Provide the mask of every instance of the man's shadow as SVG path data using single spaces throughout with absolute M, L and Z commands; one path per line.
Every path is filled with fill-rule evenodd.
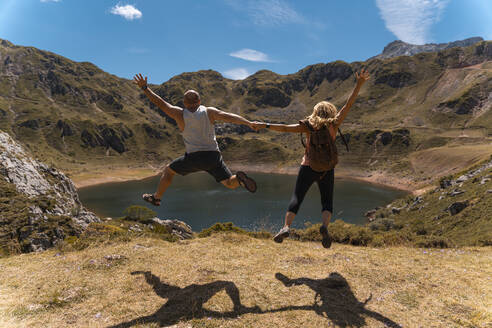
M 315 293 L 313 305 L 299 306 L 289 306 L 282 308 L 271 310 L 265 312 L 277 312 L 289 310 L 311 310 L 319 315 L 331 320 L 336 325 L 342 327 L 361 327 L 366 325 L 365 316 L 371 317 L 390 327 L 396 328 L 401 326 L 384 316 L 376 312 L 366 309 L 365 307 L 372 297 L 372 295 L 363 302 L 360 302 L 353 293 L 347 281 L 343 276 L 336 272 L 331 272 L 327 278 L 323 279 L 317 279 L 303 278 L 291 279 L 280 273 L 276 273 L 275 277 L 283 283 L 287 287 L 301 285 L 305 285 L 312 289 Z
M 160 326 L 168 326 L 173 325 L 183 320 L 187 321 L 196 318 L 210 317 L 219 318 L 234 318 L 241 314 L 252 313 L 261 313 L 260 307 L 246 307 L 241 304 L 239 290 L 233 282 L 227 281 L 216 281 L 201 285 L 193 284 L 183 288 L 166 284 L 149 271 L 136 271 L 131 273 L 133 275 L 143 274 L 147 283 L 152 286 L 155 293 L 159 296 L 168 300 L 162 307 L 153 314 L 137 318 L 130 321 L 111 326 L 115 328 L 131 327 L 138 324 L 152 323 L 156 323 Z M 233 302 L 233 310 L 226 312 L 219 312 L 202 308 L 204 304 L 217 293 L 224 289 Z

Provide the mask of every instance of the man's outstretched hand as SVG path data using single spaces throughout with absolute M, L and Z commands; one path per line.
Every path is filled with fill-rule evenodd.
M 140 87 L 141 89 L 145 89 L 147 85 L 147 77 L 144 78 L 140 73 L 134 76 L 134 83 Z
M 370 77 L 370 75 L 368 71 L 364 69 L 362 69 L 359 74 L 356 71 L 355 75 L 358 83 L 361 85 L 367 81 Z
M 262 129 L 266 127 L 266 123 L 255 121 L 253 123 L 252 121 L 250 127 L 256 131 L 259 131 L 257 130 Z

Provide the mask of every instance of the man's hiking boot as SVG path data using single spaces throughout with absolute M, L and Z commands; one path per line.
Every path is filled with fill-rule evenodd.
M 273 240 L 278 243 L 282 243 L 284 238 L 287 238 L 289 235 L 290 228 L 288 226 L 284 226 L 274 237 Z
M 319 230 L 321 235 L 322 235 L 322 244 L 324 248 L 330 248 L 332 241 L 332 239 L 328 232 L 327 227 L 323 225 L 322 225 Z
M 161 200 L 162 199 L 154 198 L 156 197 L 152 194 L 143 194 L 142 197 L 143 200 L 155 206 L 160 206 Z
M 236 172 L 236 176 L 239 182 L 239 184 L 249 191 L 253 193 L 256 192 L 257 188 L 256 182 L 251 178 L 247 176 L 245 172 L 241 171 Z

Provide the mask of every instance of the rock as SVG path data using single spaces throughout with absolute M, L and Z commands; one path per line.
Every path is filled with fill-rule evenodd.
M 456 202 L 452 204 L 447 208 L 445 210 L 450 212 L 451 215 L 455 215 L 459 213 L 463 210 L 468 206 L 468 201 L 463 201 L 465 202 Z
M 444 189 L 451 186 L 452 185 L 452 181 L 448 179 L 444 179 L 440 181 L 440 186 L 443 190 Z
M 166 228 L 169 233 L 176 236 L 181 239 L 190 239 L 193 237 L 193 233 L 190 226 L 184 222 L 179 220 L 163 220 L 156 217 L 152 219 L 153 222 L 162 226 Z
M 456 189 L 449 193 L 450 196 L 452 197 L 465 193 L 465 191 L 463 190 Z
M 155 129 L 148 124 L 146 123 L 145 122 L 142 126 L 142 127 L 147 135 L 151 138 L 158 139 L 162 139 L 164 138 L 164 134 L 160 131 L 156 129 Z
M 456 183 L 461 183 L 466 181 L 470 179 L 470 175 L 466 174 L 461 176 L 456 180 Z
M 482 185 L 490 181 L 492 179 L 488 178 L 483 178 L 480 182 L 481 186 Z
M 440 197 L 439 195 L 439 200 L 441 200 L 445 198 L 445 196 L 441 195 Z
M 378 207 L 375 208 L 371 210 L 369 210 L 363 215 L 369 219 L 369 221 L 372 221 L 376 219 L 376 211 L 380 208 Z
M 490 190 L 487 190 L 487 193 L 492 193 L 492 189 L 488 189 Z
M 22 251 L 28 252 L 44 250 L 55 245 L 60 240 L 65 239 L 65 233 L 61 226 L 47 224 L 49 219 L 58 222 L 72 234 L 85 229 L 89 223 L 101 221 L 95 215 L 84 208 L 80 201 L 73 182 L 62 173 L 30 157 L 23 147 L 15 141 L 6 133 L 0 131 L 0 179 L 15 187 L 16 192 L 33 201 L 25 204 L 27 212 L 28 222 L 22 223 L 26 225 L 16 228 L 16 234 L 9 237 L 16 239 L 22 244 Z
M 411 44 L 398 40 L 392 42 L 385 46 L 382 53 L 369 59 L 377 58 L 382 59 L 391 58 L 399 56 L 411 56 L 423 52 L 435 52 L 455 47 L 463 47 L 470 46 L 478 42 L 483 41 L 483 38 L 479 37 L 473 37 L 468 39 L 445 43 L 435 44 L 433 43 L 421 45 L 417 45 Z
M 74 134 L 72 129 L 70 125 L 67 122 L 60 120 L 57 123 L 57 128 L 61 130 L 62 131 L 61 136 L 62 137 L 67 136 L 71 136 Z
M 24 127 L 29 128 L 33 130 L 38 130 L 40 126 L 39 125 L 39 121 L 35 119 L 31 120 L 28 120 L 23 122 L 19 124 L 20 127 Z
M 391 208 L 392 214 L 400 214 L 401 210 L 401 208 L 393 207 Z
M 387 144 L 391 143 L 392 139 L 392 133 L 390 132 L 383 132 L 382 134 L 381 132 L 380 138 L 383 145 L 387 145 Z

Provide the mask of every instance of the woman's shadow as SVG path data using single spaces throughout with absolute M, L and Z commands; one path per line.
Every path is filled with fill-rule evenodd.
M 193 284 L 183 288 L 166 284 L 160 281 L 160 279 L 149 271 L 137 271 L 130 273 L 133 275 L 143 274 L 147 283 L 152 286 L 155 293 L 159 296 L 168 300 L 161 308 L 151 315 L 134 319 L 130 321 L 111 326 L 116 328 L 131 327 L 138 324 L 152 323 L 156 323 L 160 326 L 169 326 L 177 323 L 183 320 L 187 321 L 196 318 L 210 317 L 233 318 L 246 313 L 260 313 L 261 309 L 257 306 L 253 307 L 246 307 L 241 304 L 239 290 L 233 282 L 227 281 L 216 281 L 201 285 Z M 204 304 L 217 293 L 224 289 L 233 302 L 233 310 L 228 312 L 219 312 L 202 308 Z
M 313 305 L 299 306 L 289 306 L 282 308 L 271 310 L 266 312 L 276 312 L 290 310 L 311 310 L 321 316 L 325 317 L 330 320 L 336 325 L 342 327 L 362 327 L 366 325 L 365 316 L 371 317 L 379 321 L 389 327 L 396 328 L 401 326 L 388 318 L 376 312 L 366 309 L 365 307 L 372 297 L 372 295 L 362 303 L 356 298 L 347 281 L 343 276 L 336 272 L 331 272 L 327 278 L 323 279 L 299 278 L 295 279 L 291 279 L 280 273 L 276 273 L 275 277 L 283 283 L 287 287 L 301 285 L 305 285 L 312 289 L 315 293 Z

